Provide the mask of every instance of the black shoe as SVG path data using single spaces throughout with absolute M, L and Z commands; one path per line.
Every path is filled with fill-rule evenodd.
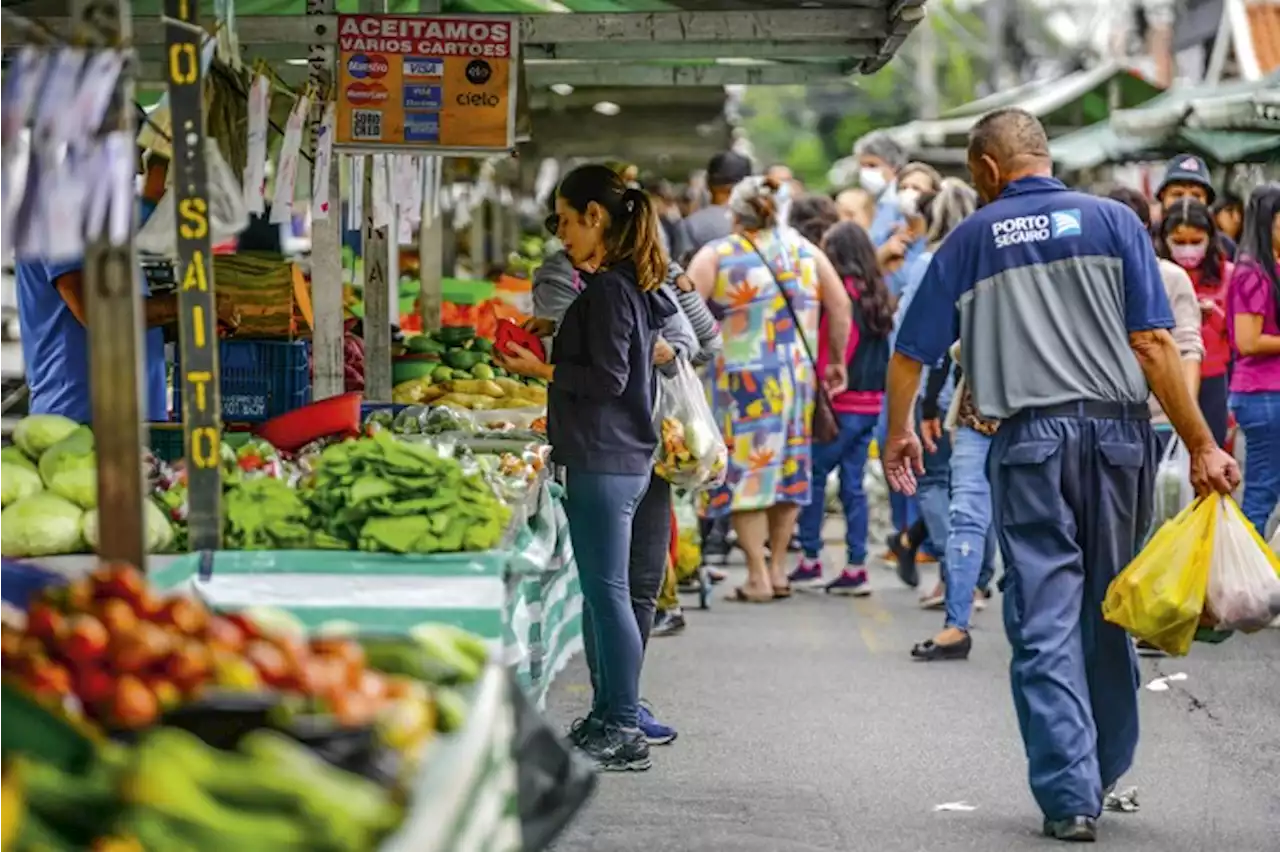
M 575 748 L 582 748 L 584 743 L 594 734 L 598 732 L 602 726 L 600 721 L 589 714 L 587 717 L 578 719 L 573 722 L 567 737 L 568 742 Z
M 896 572 L 902 582 L 911 588 L 917 588 L 919 583 L 919 576 L 915 551 L 903 545 L 901 535 L 896 533 L 887 537 L 886 541 L 889 551 L 897 558 Z
M 1097 822 L 1095 818 L 1086 816 L 1077 816 L 1058 820 L 1046 819 L 1044 823 L 1043 832 L 1046 837 L 1068 842 L 1078 842 L 1091 843 L 1097 840 Z
M 954 643 L 942 644 L 936 643 L 931 639 L 915 645 L 911 651 L 911 655 L 914 659 L 927 662 L 936 661 L 967 660 L 972 647 L 972 639 L 967 633 L 963 640 Z
M 678 635 L 684 631 L 686 623 L 682 610 L 661 610 L 656 613 L 654 623 L 651 629 L 650 636 L 654 638 Z
M 644 771 L 651 768 L 650 747 L 643 733 L 638 729 L 627 731 L 613 725 L 603 725 L 588 735 L 580 747 L 583 752 L 594 761 L 599 771 Z

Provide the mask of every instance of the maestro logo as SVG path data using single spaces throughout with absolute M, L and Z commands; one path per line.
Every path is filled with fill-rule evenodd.
M 468 63 L 465 69 L 465 75 L 468 81 L 474 85 L 482 85 L 486 83 L 491 79 L 493 72 L 491 67 L 488 62 L 480 59 L 476 59 Z
M 375 54 L 371 55 L 362 53 L 357 53 L 350 57 L 347 62 L 348 73 L 357 79 L 370 78 L 378 79 L 385 76 L 389 71 L 389 61 L 383 56 Z
M 361 106 L 365 105 L 378 104 L 388 99 L 389 93 L 385 87 L 375 83 L 353 83 L 346 88 L 346 100 L 351 104 Z

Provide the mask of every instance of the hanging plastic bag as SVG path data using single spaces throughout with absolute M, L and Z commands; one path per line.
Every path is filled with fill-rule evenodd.
M 1134 560 L 1110 583 L 1101 609 L 1106 620 L 1124 628 L 1133 635 L 1173 655 L 1185 655 L 1192 645 L 1204 607 L 1213 553 L 1214 530 L 1218 517 L 1215 501 L 1200 500 L 1187 507 L 1160 528 Z
M 1250 632 L 1267 627 L 1280 612 L 1280 559 L 1244 516 L 1230 496 L 1216 500 L 1217 521 L 1213 544 L 1213 556 L 1208 585 L 1207 608 L 1217 629 Z
M 249 215 L 240 183 L 218 150 L 216 140 L 206 139 L 205 144 L 208 201 L 207 214 L 210 224 L 211 243 L 216 244 L 224 242 L 236 236 L 248 226 Z M 140 252 L 171 258 L 177 257 L 177 227 L 175 221 L 175 204 L 173 188 L 168 187 L 157 206 L 137 235 L 136 246 Z
M 674 377 L 659 374 L 657 399 L 654 409 L 654 425 L 659 437 L 655 455 L 655 469 L 659 476 L 681 488 L 700 489 L 714 487 L 723 482 L 727 467 L 727 449 L 717 424 L 711 413 L 702 384 L 687 361 L 677 359 Z
M 1153 517 L 1157 526 L 1173 518 L 1195 499 L 1195 493 L 1190 481 L 1190 456 L 1182 441 L 1175 435 L 1169 440 L 1156 474 Z

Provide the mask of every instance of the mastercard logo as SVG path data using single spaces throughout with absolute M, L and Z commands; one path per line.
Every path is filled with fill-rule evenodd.
M 353 83 L 346 88 L 346 100 L 352 104 L 363 105 L 380 103 L 388 99 L 389 93 L 386 88 L 378 84 Z

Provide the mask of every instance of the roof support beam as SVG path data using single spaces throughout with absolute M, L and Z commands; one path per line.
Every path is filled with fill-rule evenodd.
M 579 14 L 540 14 L 519 16 L 521 45 L 552 45 L 592 43 L 672 43 L 691 42 L 718 43 L 783 41 L 822 42 L 844 39 L 883 39 L 890 20 L 884 7 L 839 10 L 798 10 L 783 12 L 692 12 Z M 310 44 L 337 39 L 337 16 L 265 15 L 242 18 L 239 35 L 242 45 L 296 45 L 301 49 Z M 136 16 L 133 22 L 134 45 L 164 45 L 164 27 L 159 16 Z M 65 17 L 38 18 L 40 23 L 63 40 L 74 40 L 75 32 L 71 20 Z M 5 27 L 1 36 L 5 48 L 23 44 L 18 27 Z M 710 55 L 724 55 L 720 50 Z
M 878 52 L 879 43 L 874 39 L 832 39 L 824 41 L 705 42 L 697 41 L 673 42 L 580 42 L 521 44 L 521 52 L 526 61 L 545 60 L 586 61 L 704 60 L 710 57 L 737 57 L 761 60 L 794 59 L 817 60 L 843 60 L 873 56 Z
M 575 86 L 632 86 L 643 87 L 666 86 L 694 87 L 740 85 L 799 85 L 819 81 L 827 81 L 848 75 L 852 71 L 848 65 L 811 63 L 790 65 L 650 65 L 634 63 L 595 64 L 549 63 L 528 66 L 530 86 L 547 86 L 559 83 Z

